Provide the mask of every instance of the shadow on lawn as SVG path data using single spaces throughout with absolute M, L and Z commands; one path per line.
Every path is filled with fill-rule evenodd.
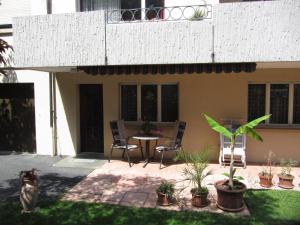
M 54 200 L 58 199 L 61 195 L 70 189 L 83 179 L 85 176 L 68 177 L 62 176 L 57 173 L 48 173 L 39 176 L 39 200 L 43 201 L 44 200 Z M 4 183 L 0 184 L 0 202 L 8 201 L 19 201 L 19 192 L 20 186 L 19 179 L 10 179 Z

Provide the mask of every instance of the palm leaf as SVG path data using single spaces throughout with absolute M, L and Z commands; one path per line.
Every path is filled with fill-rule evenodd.
M 230 139 L 231 139 L 231 138 L 233 134 L 228 130 L 224 127 L 222 126 L 213 119 L 207 115 L 205 113 L 204 116 L 206 119 L 209 125 L 212 129 Z

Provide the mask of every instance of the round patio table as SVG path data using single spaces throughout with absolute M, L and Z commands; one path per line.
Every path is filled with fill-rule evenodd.
M 160 138 L 158 136 L 142 135 L 136 135 L 131 138 L 136 139 L 141 141 L 145 141 L 146 157 L 145 163 L 143 167 L 147 167 L 146 166 L 150 161 L 150 153 L 149 155 L 150 147 L 150 141 L 157 140 Z

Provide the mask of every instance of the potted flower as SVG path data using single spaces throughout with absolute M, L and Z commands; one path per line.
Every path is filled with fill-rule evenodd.
M 185 162 L 185 166 L 183 170 L 183 175 L 188 182 L 192 183 L 193 187 L 191 190 L 192 198 L 192 205 L 196 207 L 203 207 L 207 206 L 209 202 L 208 201 L 207 197 L 209 192 L 207 188 L 202 184 L 204 179 L 209 175 L 211 174 L 211 171 L 207 171 L 210 150 L 211 149 L 207 148 L 202 151 L 195 153 L 186 153 L 182 151 L 177 154 L 176 159 L 177 160 L 182 160 Z
M 175 185 L 172 183 L 165 181 L 163 181 L 157 189 L 156 192 L 158 197 L 157 202 L 159 205 L 164 206 L 168 206 L 172 204 L 173 202 L 174 197 Z
M 267 164 L 259 174 L 259 176 L 260 182 L 259 182 L 262 187 L 269 188 L 273 185 L 272 181 L 273 177 L 272 167 L 273 163 L 273 156 L 274 156 L 273 152 L 270 151 L 268 154 L 267 160 Z
M 217 206 L 221 209 L 226 211 L 230 211 L 234 212 L 243 210 L 244 206 L 243 195 L 246 190 L 246 185 L 242 183 L 236 179 L 234 179 L 234 175 L 236 171 L 236 168 L 234 168 L 234 153 L 236 137 L 246 134 L 255 139 L 256 140 L 262 141 L 262 138 L 255 132 L 254 127 L 263 121 L 268 119 L 271 115 L 265 115 L 237 128 L 234 132 L 229 131 L 228 129 L 224 127 L 219 124 L 213 119 L 205 114 L 204 115 L 210 127 L 215 131 L 223 135 L 231 140 L 230 146 L 231 150 L 230 162 L 229 179 L 217 181 L 215 185 L 217 192 L 218 199 L 217 200 Z
M 290 159 L 286 160 L 282 159 L 280 162 L 281 167 L 282 169 L 280 174 L 278 174 L 279 180 L 278 186 L 285 189 L 291 189 L 294 187 L 293 182 L 294 177 L 295 176 L 291 175 L 292 166 L 293 167 L 297 165 L 297 162 L 294 160 Z

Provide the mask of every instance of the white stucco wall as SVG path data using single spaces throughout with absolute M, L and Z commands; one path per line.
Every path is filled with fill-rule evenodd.
M 23 70 L 22 71 L 18 70 L 16 73 L 16 83 L 34 83 L 34 95 L 35 101 L 34 99 L 35 109 L 35 119 L 36 141 L 36 153 L 43 155 L 52 155 L 53 151 L 52 144 L 52 130 L 50 124 L 50 112 L 49 79 L 49 73 L 41 72 L 37 71 Z M 4 36 L 0 37 L 9 43 L 12 45 L 13 41 L 12 36 Z
M 102 65 L 105 61 L 105 30 L 104 11 L 98 11 L 96 12 L 91 12 L 67 14 L 37 16 L 26 18 L 19 17 L 14 19 L 14 32 L 15 64 L 21 67 L 41 67 L 87 65 Z
M 23 16 L 30 15 L 31 13 L 31 8 L 30 1 L 32 0 L 21 0 L 23 1 L 17 0 L 1 0 L 0 11 L 0 24 L 11 24 L 12 22 L 12 17 Z
M 285 61 L 300 61 L 300 1 L 294 0 L 286 0 L 282 1 L 250 2 L 239 3 L 217 4 L 213 6 L 213 18 L 209 20 L 197 21 L 178 21 L 107 24 L 105 30 L 104 11 L 81 13 L 53 15 L 24 18 L 18 18 L 14 20 L 14 26 L 16 61 L 16 65 L 20 67 L 52 67 L 94 65 L 105 65 L 105 54 L 107 54 L 107 61 L 109 65 L 120 65 L 178 63 L 202 63 L 213 62 L 211 57 L 213 48 L 215 55 L 215 62 L 223 63 L 232 62 L 262 62 Z
M 237 3 L 219 4 L 214 7 L 215 41 L 215 62 L 252 62 L 279 61 L 300 61 L 300 0 L 286 0 L 284 1 L 268 1 Z
M 212 21 L 207 20 L 205 21 L 196 21 L 192 22 L 188 21 L 176 22 L 153 22 L 128 24 L 107 24 L 107 52 L 108 64 L 113 65 L 142 64 L 187 63 L 207 62 L 211 62 L 212 42 L 212 32 L 203 33 L 203 31 L 211 31 L 212 27 Z

